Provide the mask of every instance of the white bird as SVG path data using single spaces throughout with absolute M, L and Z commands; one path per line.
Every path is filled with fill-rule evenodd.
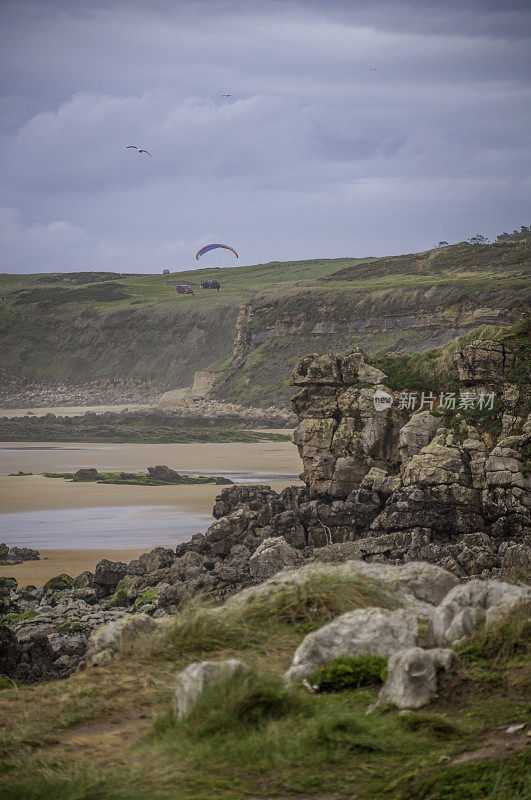
M 223 98 L 227 98 L 227 99 L 231 97 L 231 95 L 229 94 L 222 94 L 221 97 Z
M 128 146 L 124 149 L 133 149 L 137 150 L 139 154 L 145 153 L 151 157 L 153 158 L 153 156 L 145 149 L 137 148 L 139 147 L 135 146 L 131 145 L 132 146 Z

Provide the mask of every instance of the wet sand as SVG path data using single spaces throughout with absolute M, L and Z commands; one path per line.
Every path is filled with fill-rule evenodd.
M 47 478 L 41 475 L 0 478 L 0 507 L 3 514 L 47 510 L 85 508 L 111 506 L 174 506 L 187 512 L 210 513 L 215 498 L 224 487 L 211 484 L 198 485 L 138 486 L 72 482 L 67 480 Z
M 37 586 L 42 585 L 51 578 L 63 573 L 75 577 L 85 570 L 93 571 L 97 563 L 104 558 L 114 561 L 122 561 L 126 563 L 138 557 L 142 553 L 147 551 L 143 549 L 105 550 L 40 550 L 41 560 L 25 562 L 19 565 L 7 566 L 0 566 L 0 576 L 6 576 L 15 577 L 21 587 L 31 584 Z
M 137 471 L 146 470 L 148 466 L 163 464 L 181 472 L 203 470 L 210 473 L 219 473 L 236 471 L 258 473 L 284 474 L 292 477 L 302 472 L 302 463 L 296 447 L 289 441 L 276 442 L 266 440 L 262 442 L 246 443 L 129 444 L 100 443 L 96 444 L 48 442 L 0 442 L 0 473 L 5 475 L 19 471 L 36 473 L 49 472 L 72 472 L 82 467 L 94 467 L 102 471 Z
M 206 530 L 210 522 L 214 499 L 224 487 L 215 485 L 137 486 L 76 483 L 61 479 L 46 478 L 42 475 L 8 476 L 8 472 L 70 472 L 82 467 L 95 467 L 102 471 L 138 471 L 157 464 L 165 464 L 181 472 L 238 474 L 240 482 L 265 483 L 277 491 L 296 483 L 301 464 L 296 447 L 289 442 L 264 442 L 258 443 L 147 444 L 0 443 L 0 517 L 0 525 L 5 531 L 0 539 L 12 546 L 16 542 L 8 540 L 17 532 L 17 544 L 31 546 L 30 538 L 33 534 L 48 543 L 48 547 L 38 547 L 45 560 L 0 568 L 0 575 L 12 575 L 23 585 L 30 583 L 41 584 L 55 575 L 65 572 L 74 576 L 86 569 L 92 570 L 101 558 L 128 561 L 160 544 L 173 546 L 194 532 Z M 105 539 L 90 533 L 97 529 L 99 519 L 105 519 L 101 526 L 102 533 L 115 530 L 107 536 L 111 547 L 105 547 Z M 64 541 L 66 548 L 50 546 L 52 542 Z M 120 508 L 125 509 L 121 526 L 115 522 L 121 517 Z M 43 521 L 31 516 L 43 512 Z

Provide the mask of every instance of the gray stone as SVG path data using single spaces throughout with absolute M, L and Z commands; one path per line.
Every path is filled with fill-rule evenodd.
M 518 608 L 531 602 L 531 587 L 511 584 L 495 580 L 472 580 L 467 583 L 456 586 L 451 590 L 433 612 L 429 621 L 426 642 L 427 647 L 455 644 L 473 633 L 479 620 L 485 619 L 487 625 L 494 623 Z
M 408 649 L 401 650 L 391 655 L 388 661 L 387 679 L 379 694 L 378 703 L 390 702 L 402 709 L 416 709 L 428 704 L 435 698 L 438 686 L 438 677 L 441 672 L 449 673 L 457 671 L 460 665 L 460 659 L 453 650 L 440 648 L 425 650 L 419 647 L 413 647 Z
M 415 646 L 417 642 L 417 621 L 415 615 L 403 610 L 391 611 L 379 608 L 365 608 L 346 613 L 314 632 L 306 636 L 294 655 L 291 668 L 286 672 L 287 682 L 295 682 L 311 674 L 319 667 L 330 663 L 338 656 L 356 657 L 362 655 L 373 655 L 386 656 L 402 649 Z
M 187 716 L 191 711 L 207 685 L 226 679 L 238 672 L 248 670 L 247 664 L 235 659 L 216 662 L 212 661 L 194 662 L 176 676 L 173 705 L 174 715 L 179 720 Z
M 113 660 L 119 655 L 125 655 L 133 653 L 140 644 L 139 640 L 146 637 L 156 629 L 156 622 L 151 617 L 143 613 L 125 615 L 116 621 L 108 623 L 94 632 L 89 639 L 87 650 L 87 660 L 90 665 L 102 665 Z
M 260 579 L 266 579 L 274 575 L 285 567 L 294 567 L 302 565 L 304 559 L 301 553 L 289 545 L 283 537 L 272 537 L 264 540 L 252 555 L 249 561 L 249 567 L 252 575 Z

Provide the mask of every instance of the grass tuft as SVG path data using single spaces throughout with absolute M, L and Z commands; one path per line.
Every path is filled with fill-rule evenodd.
M 501 666 L 506 665 L 514 659 L 523 659 L 531 655 L 531 606 L 526 604 L 495 624 L 489 625 L 481 624 L 471 637 L 456 646 L 456 650 L 464 662 L 471 664 L 475 664 L 489 661 L 492 665 Z
M 386 681 L 387 671 L 387 659 L 380 656 L 363 655 L 353 658 L 338 656 L 328 665 L 317 669 L 309 679 L 309 683 L 319 691 L 342 691 L 346 689 L 359 688 L 363 686 L 373 686 Z

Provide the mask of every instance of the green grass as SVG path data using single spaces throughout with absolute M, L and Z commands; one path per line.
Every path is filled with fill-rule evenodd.
M 263 598 L 263 611 L 257 598 L 215 609 L 196 599 L 185 605 L 175 620 L 174 634 L 146 649 L 139 640 L 137 653 L 106 668 L 81 671 L 67 679 L 33 686 L 5 686 L 0 696 L 0 723 L 4 723 L 0 741 L 0 800 L 50 800 L 146 800 L 233 800 L 330 796 L 339 800 L 410 800 L 527 798 L 525 753 L 496 761 L 451 765 L 453 755 L 480 747 L 484 732 L 525 718 L 521 688 L 511 697 L 512 678 L 524 668 L 512 666 L 523 632 L 507 620 L 496 627 L 475 632 L 482 638 L 483 669 L 493 671 L 502 636 L 506 658 L 497 667 L 505 683 L 478 684 L 465 676 L 459 686 L 427 708 L 403 714 L 387 704 L 367 715 L 378 694 L 373 687 L 312 694 L 297 686 L 288 687 L 280 679 L 303 635 L 299 626 L 328 619 L 329 614 L 344 609 L 349 595 L 351 605 L 393 601 L 392 589 L 382 582 L 342 583 L 337 601 L 334 581 L 316 576 L 291 596 Z M 251 668 L 207 689 L 189 717 L 176 723 L 170 712 L 175 673 L 194 660 L 207 656 L 214 659 L 239 658 Z M 120 726 L 132 720 L 138 729 L 131 739 L 120 736 Z
M 328 665 L 317 669 L 308 680 L 309 684 L 317 691 L 342 691 L 348 688 L 359 688 L 363 686 L 371 686 L 385 682 L 387 675 L 387 659 L 379 656 L 362 655 L 355 658 L 338 657 Z
M 53 420 L 36 417 L 6 418 L 0 416 L 0 441 L 59 441 L 92 442 L 184 443 L 197 442 L 240 442 L 285 441 L 289 439 L 289 434 L 275 433 L 252 430 L 253 425 L 231 418 L 216 420 L 186 419 L 153 413 L 138 413 L 105 414 L 88 417 L 57 417 Z
M 165 652 L 169 644 L 180 653 L 199 655 L 210 653 L 218 649 L 261 644 L 265 647 L 272 632 L 281 628 L 287 633 L 302 634 L 352 609 L 373 606 L 396 608 L 398 603 L 391 589 L 384 583 L 361 575 L 343 576 L 318 574 L 310 577 L 299 585 L 290 585 L 266 597 L 253 595 L 244 602 L 232 603 L 220 609 L 199 598 L 192 598 L 181 607 L 171 632 L 166 631 L 163 639 L 154 645 L 155 652 Z
M 474 634 L 456 646 L 456 650 L 464 662 L 468 664 L 481 666 L 488 664 L 498 667 L 506 665 L 514 661 L 525 661 L 531 654 L 531 606 L 526 605 L 512 612 L 510 617 L 487 627 L 483 621 L 478 625 Z
M 6 297 L 2 304 L 2 362 L 7 373 L 51 383 L 68 380 L 79 382 L 109 378 L 150 378 L 160 391 L 190 384 L 195 370 L 208 369 L 223 374 L 215 391 L 219 397 L 258 404 L 289 401 L 288 379 L 292 361 L 306 352 L 344 349 L 358 343 L 372 355 L 381 355 L 389 350 L 425 351 L 475 327 L 472 312 L 479 308 L 513 310 L 522 306 L 528 287 L 525 270 L 529 257 L 528 241 L 479 247 L 459 245 L 423 253 L 377 259 L 324 259 L 238 267 L 221 270 L 193 269 L 167 276 L 105 274 L 0 276 L 0 295 Z M 273 332 L 275 336 L 255 345 L 255 362 L 232 374 L 230 365 L 239 305 L 251 303 L 253 311 L 250 321 L 251 332 L 261 337 Z M 199 289 L 201 280 L 218 277 L 223 287 L 219 293 Z M 193 295 L 176 295 L 174 283 L 189 282 L 197 292 Z M 417 321 L 437 313 L 432 325 L 419 326 Z M 334 324 L 333 332 L 325 334 L 319 326 Z M 284 333 L 283 325 L 291 320 L 294 328 Z M 441 324 L 440 314 L 447 309 L 448 321 Z M 274 340 L 283 340 L 278 351 L 273 346 Z M 402 323 L 396 329 L 389 323 L 396 319 Z

